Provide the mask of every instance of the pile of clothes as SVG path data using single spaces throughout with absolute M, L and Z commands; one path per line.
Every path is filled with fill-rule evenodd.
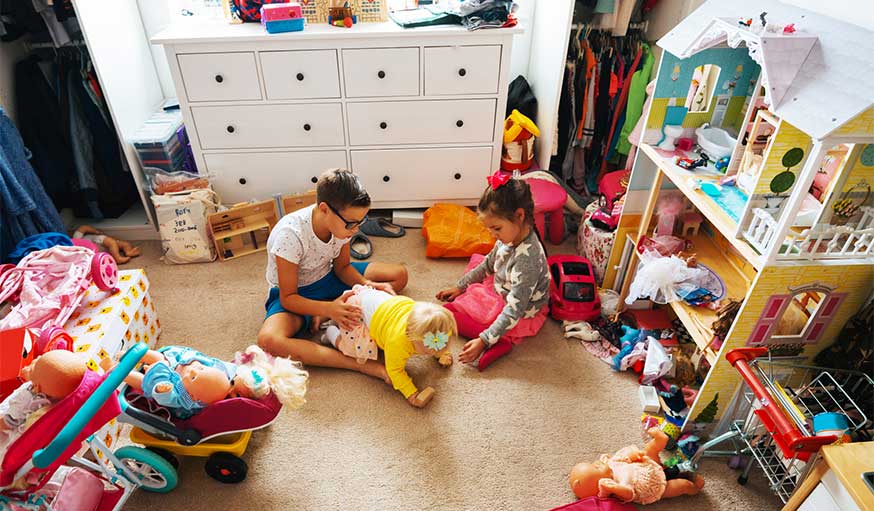
M 517 22 L 514 13 L 517 7 L 513 0 L 451 0 L 445 9 L 446 12 L 460 17 L 462 25 L 469 30 L 475 30 L 485 28 L 498 28 L 515 26 Z

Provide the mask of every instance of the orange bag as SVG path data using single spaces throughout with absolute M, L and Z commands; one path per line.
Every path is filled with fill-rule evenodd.
M 476 213 L 465 207 L 453 204 L 438 203 L 425 211 L 422 232 L 426 240 L 426 256 L 432 258 L 445 258 L 468 257 L 474 253 L 487 254 L 495 244 L 495 240 L 477 217 Z

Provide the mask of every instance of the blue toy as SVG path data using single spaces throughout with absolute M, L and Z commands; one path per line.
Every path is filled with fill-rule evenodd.
M 721 172 L 724 172 L 727 167 L 729 163 L 729 157 L 726 156 L 721 158 L 714 164 L 715 168 Z
M 614 370 L 620 370 L 621 364 L 621 360 L 631 353 L 635 345 L 638 341 L 640 337 L 640 330 L 632 328 L 626 325 L 622 325 L 621 327 L 623 334 L 620 339 L 621 347 L 620 351 L 613 359 L 613 366 Z

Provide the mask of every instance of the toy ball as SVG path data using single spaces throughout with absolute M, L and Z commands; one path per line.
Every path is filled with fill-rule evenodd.
M 347 28 L 351 28 L 353 24 L 353 22 L 352 18 L 347 16 L 348 17 L 345 17 L 342 23 Z

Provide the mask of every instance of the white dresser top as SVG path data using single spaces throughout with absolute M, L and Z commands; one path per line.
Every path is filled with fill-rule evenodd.
M 222 20 L 193 20 L 173 23 L 150 40 L 154 44 L 204 43 L 306 41 L 348 39 L 381 37 L 390 38 L 449 36 L 460 38 L 474 38 L 478 37 L 516 34 L 525 31 L 520 26 L 496 29 L 485 29 L 470 31 L 459 25 L 443 25 L 405 29 L 390 21 L 381 23 L 359 23 L 350 28 L 333 27 L 325 23 L 307 25 L 303 31 L 274 34 L 269 34 L 260 23 L 246 23 L 233 25 Z

